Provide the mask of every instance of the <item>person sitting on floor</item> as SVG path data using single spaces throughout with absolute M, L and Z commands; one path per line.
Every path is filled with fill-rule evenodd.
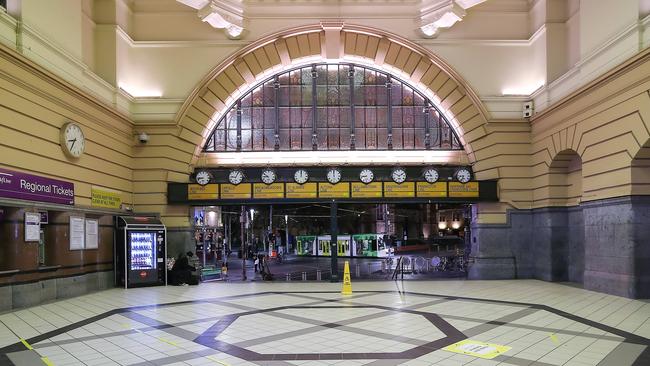
M 171 284 L 174 285 L 198 284 L 198 277 L 192 274 L 197 269 L 189 264 L 190 259 L 193 255 L 193 252 L 187 252 L 186 254 L 182 253 L 179 254 L 172 268 L 171 273 Z

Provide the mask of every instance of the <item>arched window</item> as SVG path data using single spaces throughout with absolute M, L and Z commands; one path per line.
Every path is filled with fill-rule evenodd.
M 403 81 L 387 73 L 363 66 L 352 64 L 312 64 L 276 75 L 259 84 L 234 103 L 219 121 L 209 137 L 203 150 L 208 152 L 251 151 L 346 150 L 461 150 L 462 146 L 450 125 L 430 100 Z

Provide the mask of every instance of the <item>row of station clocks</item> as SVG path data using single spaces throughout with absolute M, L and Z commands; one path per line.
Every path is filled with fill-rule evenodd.
M 340 169 L 336 167 L 332 167 L 327 170 L 326 177 L 327 181 L 332 184 L 336 184 L 340 182 L 342 178 L 342 173 Z M 394 167 L 391 172 L 391 179 L 397 184 L 405 182 L 407 178 L 407 174 L 405 169 L 401 167 Z M 429 183 L 433 183 L 437 182 L 440 176 L 438 170 L 431 167 L 423 169 L 422 174 L 423 178 Z M 272 184 L 277 180 L 278 176 L 275 170 L 270 168 L 265 168 L 261 174 L 261 179 L 264 184 Z M 234 169 L 229 172 L 228 177 L 229 182 L 234 185 L 238 185 L 244 180 L 245 176 L 243 171 L 239 169 Z M 454 174 L 455 179 L 459 182 L 466 183 L 471 180 L 471 173 L 469 169 L 465 168 L 459 168 Z M 364 167 L 359 174 L 359 180 L 366 184 L 371 183 L 375 177 L 373 170 Z M 299 184 L 303 184 L 309 182 L 309 173 L 304 169 L 297 169 L 294 173 L 294 181 Z M 206 185 L 211 181 L 212 177 L 211 173 L 205 170 L 202 170 L 196 173 L 196 182 L 201 185 Z

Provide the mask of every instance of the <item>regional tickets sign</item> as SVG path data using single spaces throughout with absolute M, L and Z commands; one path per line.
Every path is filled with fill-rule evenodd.
M 258 183 L 253 184 L 253 198 L 258 199 L 284 198 L 284 183 L 274 183 L 270 184 Z
M 203 186 L 196 184 L 188 184 L 188 200 L 203 200 L 218 199 L 218 184 L 208 184 Z
M 51 203 L 70 205 L 74 205 L 74 184 L 69 182 L 3 169 L 0 168 L 0 197 Z
M 352 182 L 352 197 L 359 198 L 378 198 L 382 197 L 382 182 L 374 182 L 367 184 L 362 183 L 358 182 Z
M 460 197 L 464 198 L 469 197 L 479 197 L 479 182 L 469 182 L 465 184 L 457 182 L 449 182 L 449 197 Z
M 220 184 L 220 194 L 222 199 L 251 199 L 251 184 L 241 184 L 237 185 L 227 184 Z
M 294 183 L 286 183 L 286 198 L 317 198 L 317 183 L 306 183 L 302 184 Z
M 330 184 L 330 183 L 318 183 L 319 192 L 318 193 L 320 198 L 350 198 L 349 187 L 350 187 L 349 183 L 345 182 L 345 183 Z
M 414 182 L 404 182 L 400 184 L 393 182 L 384 182 L 384 197 L 394 197 L 401 198 L 405 197 L 409 198 L 415 196 L 415 186 Z
M 445 182 L 427 183 L 429 182 L 417 182 L 417 197 L 447 197 L 447 183 Z

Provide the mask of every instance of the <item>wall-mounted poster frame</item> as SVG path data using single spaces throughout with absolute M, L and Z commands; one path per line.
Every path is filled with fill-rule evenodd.
M 78 216 L 70 216 L 69 228 L 69 232 L 70 250 L 83 250 L 85 247 L 85 221 L 84 217 Z
M 98 220 L 94 219 L 85 219 L 85 249 L 97 249 L 98 247 L 99 234 L 98 230 L 99 226 L 98 224 Z
M 25 212 L 25 226 L 24 224 L 25 232 L 25 242 L 32 242 L 40 240 L 40 221 L 41 215 L 37 212 Z

